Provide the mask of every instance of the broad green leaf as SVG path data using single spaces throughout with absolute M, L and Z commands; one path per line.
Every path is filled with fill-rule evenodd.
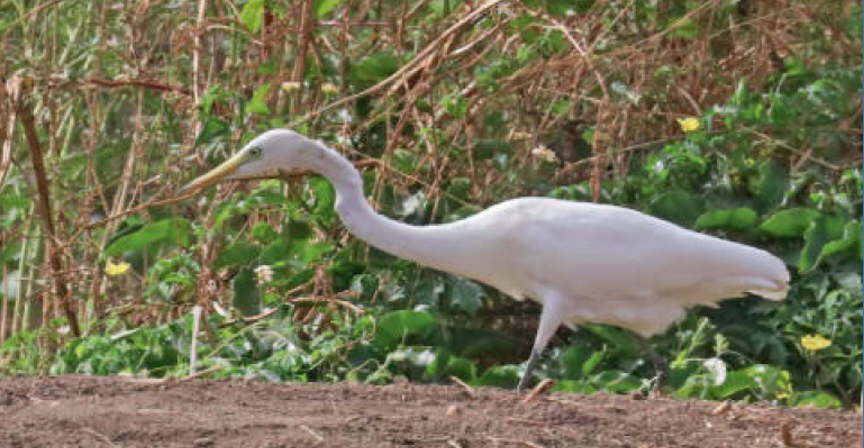
M 411 335 L 421 335 L 431 330 L 438 322 L 437 318 L 433 315 L 427 312 L 407 310 L 401 310 L 386 314 L 380 318 L 378 322 L 377 333 L 373 344 L 377 347 L 384 349 L 393 348 L 405 338 Z
M 803 272 L 807 272 L 816 266 L 822 258 L 824 247 L 833 240 L 842 238 L 843 227 L 843 223 L 841 219 L 830 215 L 821 215 L 812 221 L 804 234 L 805 245 L 800 252 L 798 268 Z
M 481 304 L 481 300 L 484 293 L 482 287 L 470 280 L 463 277 L 452 275 L 448 275 L 446 282 L 446 292 L 449 297 L 452 304 L 471 315 L 475 315 Z
M 607 325 L 597 324 L 586 324 L 581 327 L 608 342 L 618 350 L 624 353 L 629 354 L 639 353 L 640 349 L 636 344 L 634 337 L 624 329 Z
M 605 356 L 605 352 L 601 351 L 596 351 L 585 362 L 581 367 L 583 377 L 586 377 L 592 374 L 596 368 Z
M 555 382 L 552 390 L 582 394 L 590 394 L 595 393 L 599 390 L 587 381 L 581 380 L 576 381 L 574 380 L 560 380 Z
M 267 106 L 266 99 L 266 95 L 270 88 L 270 83 L 265 83 L 257 88 L 254 93 L 252 98 L 246 106 L 246 113 L 253 114 L 266 115 L 270 113 L 269 107 Z
M 502 366 L 493 366 L 488 369 L 480 376 L 469 383 L 473 386 L 484 386 L 507 387 L 512 388 L 516 386 L 520 378 L 519 375 L 519 367 L 512 365 L 506 365 Z
M 465 358 L 454 355 L 442 349 L 437 351 L 437 355 L 434 360 L 426 369 L 424 373 L 424 379 L 433 381 L 443 379 L 453 375 L 467 382 L 472 381 L 476 375 L 475 367 L 471 361 Z
M 257 242 L 262 243 L 270 242 L 278 238 L 278 234 L 275 229 L 265 222 L 257 222 L 253 227 L 251 231 L 252 238 L 254 238 Z
M 210 117 L 205 122 L 196 140 L 195 145 L 200 146 L 204 144 L 210 143 L 221 137 L 230 136 L 230 125 L 222 119 Z
M 466 177 L 454 177 L 449 180 L 449 184 L 447 190 L 448 195 L 461 200 L 467 199 L 472 187 L 472 184 L 470 179 Z
M 598 385 L 603 389 L 611 392 L 618 393 L 629 392 L 637 389 L 642 386 L 642 381 L 638 378 L 628 373 L 620 371 L 609 370 L 600 373 L 594 376 L 590 379 L 591 383 Z
M 522 343 L 521 340 L 507 333 L 491 329 L 475 328 L 452 333 L 454 337 L 453 341 L 450 345 L 455 351 L 463 356 L 473 359 L 488 357 L 501 359 L 505 359 L 517 352 Z
M 445 289 L 443 280 L 443 276 L 431 271 L 421 271 L 417 279 L 411 282 L 414 285 L 411 292 L 415 303 L 422 304 L 433 308 L 439 306 L 439 300 Z
M 733 398 L 736 394 L 753 389 L 758 389 L 759 384 L 754 376 L 747 372 L 739 370 L 727 372 L 726 378 L 723 384 L 710 387 L 711 391 L 712 397 L 716 399 L 724 399 Z
M 649 212 L 653 215 L 673 222 L 686 227 L 690 227 L 701 213 L 701 205 L 692 194 L 685 191 L 678 190 L 665 193 L 654 201 L 649 207 Z
M 821 408 L 834 409 L 838 409 L 842 408 L 842 403 L 839 399 L 828 393 L 820 391 L 807 391 L 796 393 L 792 404 L 797 407 L 808 406 L 815 406 Z
M 258 257 L 260 250 L 258 246 L 253 244 L 241 241 L 232 244 L 226 247 L 221 253 L 213 265 L 217 270 L 228 266 L 243 266 L 250 263 Z
M 265 0 L 249 0 L 244 6 L 240 14 L 240 20 L 252 33 L 256 33 L 260 31 L 264 13 Z
M 573 345 L 567 348 L 562 354 L 560 358 L 564 371 L 564 377 L 570 379 L 579 379 L 583 377 L 583 367 L 586 361 L 588 360 L 592 353 L 590 349 L 586 347 L 582 347 Z
M 398 70 L 399 66 L 399 61 L 394 52 L 388 50 L 377 53 L 354 64 L 351 69 L 351 79 L 356 88 L 366 88 L 386 78 Z
M 401 148 L 398 148 L 393 151 L 392 158 L 392 167 L 401 173 L 411 173 L 416 169 L 417 158 L 414 154 Z
M 748 229 L 755 226 L 757 219 L 757 215 L 755 211 L 746 207 L 742 207 L 733 209 L 709 211 L 703 214 L 696 221 L 695 228 L 701 230 L 721 229 L 726 230 L 735 230 L 739 231 Z
M 842 237 L 834 240 L 824 246 L 821 253 L 821 257 L 826 257 L 842 251 L 850 250 L 856 255 L 859 260 L 862 258 L 862 229 L 862 223 L 858 221 L 851 221 L 846 224 Z
M 553 102 L 550 108 L 552 114 L 557 117 L 567 117 L 572 109 L 572 105 L 570 99 L 564 99 Z
M 315 13 L 318 18 L 322 18 L 323 17 L 332 11 L 345 0 L 314 0 L 314 9 Z
M 260 291 L 256 282 L 256 276 L 254 270 L 246 268 L 240 271 L 233 280 L 233 289 L 232 306 L 238 310 L 245 316 L 249 316 L 259 314 L 261 310 L 260 306 L 261 302 Z
M 260 253 L 259 261 L 263 264 L 271 265 L 281 261 L 285 261 L 290 258 L 292 246 L 289 241 L 283 238 L 280 238 L 267 245 Z
M 335 202 L 335 191 L 330 182 L 323 179 L 315 179 L 309 182 L 315 196 L 315 203 L 313 211 L 313 214 L 325 221 L 327 221 L 333 218 L 335 212 L 334 208 Z
M 789 176 L 787 172 L 773 164 L 767 164 L 760 170 L 761 178 L 756 196 L 756 203 L 757 209 L 764 212 L 781 203 L 786 192 L 789 188 Z
M 294 255 L 299 262 L 306 266 L 310 264 L 321 257 L 322 255 L 333 251 L 335 247 L 332 243 L 324 242 L 304 242 L 294 249 Z
M 798 237 L 803 235 L 806 230 L 810 227 L 812 221 L 822 214 L 818 211 L 813 209 L 803 208 L 793 208 L 782 210 L 772 215 L 759 226 L 759 229 L 773 236 L 782 237 Z
M 183 246 L 188 245 L 192 232 L 192 227 L 188 220 L 181 218 L 171 218 L 147 224 L 137 231 L 119 238 L 110 244 L 105 250 L 104 255 L 109 257 L 118 255 L 128 251 L 138 251 L 151 244 L 166 242 L 173 243 Z

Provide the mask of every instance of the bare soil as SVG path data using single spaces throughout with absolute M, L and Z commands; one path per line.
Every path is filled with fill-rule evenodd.
M 65 376 L 48 378 L 8 378 L 0 380 L 0 447 L 450 447 L 696 447 L 700 448 L 723 447 L 847 447 L 862 446 L 862 416 L 852 412 L 717 403 L 663 398 L 636 399 L 630 396 L 545 394 L 526 404 L 514 391 L 486 388 L 470 390 L 459 386 L 401 384 L 386 386 L 350 384 L 281 384 L 250 381 L 161 381 L 108 377 Z

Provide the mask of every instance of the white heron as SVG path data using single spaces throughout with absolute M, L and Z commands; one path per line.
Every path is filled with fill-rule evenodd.
M 181 191 L 197 190 L 224 179 L 242 179 L 278 169 L 310 170 L 321 174 L 333 184 L 337 196 L 335 207 L 345 226 L 356 236 L 385 251 L 429 267 L 470 278 L 496 288 L 517 300 L 532 299 L 543 306 L 531 354 L 517 388 L 524 389 L 545 347 L 560 325 L 574 326 L 589 322 L 615 325 L 645 337 L 659 333 L 684 316 L 686 306 L 713 305 L 720 300 L 752 294 L 772 300 L 784 300 L 789 287 L 789 274 L 783 262 L 764 250 L 698 233 L 634 210 L 616 206 L 533 197 L 507 200 L 462 220 L 441 225 L 413 226 L 379 215 L 364 197 L 362 178 L 352 164 L 332 148 L 290 130 L 270 130 L 258 136 L 224 163 L 183 187 Z

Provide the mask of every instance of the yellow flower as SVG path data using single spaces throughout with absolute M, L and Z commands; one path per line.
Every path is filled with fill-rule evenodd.
M 131 266 L 128 262 L 122 261 L 116 264 L 109 260 L 106 265 L 105 270 L 105 274 L 109 276 L 117 276 L 121 275 L 125 273 L 129 270 Z
M 326 95 L 333 95 L 338 93 L 339 92 L 339 88 L 335 85 L 331 83 L 326 83 L 321 86 L 321 92 L 325 94 Z
M 302 86 L 300 82 L 296 82 L 290 81 L 292 82 L 283 82 L 281 85 L 282 90 L 283 90 L 287 93 L 293 93 L 300 90 Z
M 697 131 L 700 127 L 700 123 L 698 118 L 694 117 L 686 117 L 688 118 L 678 119 L 677 120 L 681 128 L 685 132 L 690 132 Z
M 816 351 L 824 349 L 832 345 L 832 341 L 823 337 L 823 336 L 817 334 L 815 335 L 806 335 L 801 338 L 801 345 L 807 350 L 812 351 Z

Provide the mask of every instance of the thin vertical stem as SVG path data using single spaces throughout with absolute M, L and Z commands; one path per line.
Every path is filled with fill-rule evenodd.
M 52 217 L 49 186 L 43 160 L 43 155 L 40 143 L 35 128 L 35 120 L 30 109 L 19 100 L 16 105 L 17 113 L 21 120 L 30 151 L 31 161 L 34 171 L 38 193 L 37 204 L 41 217 L 40 221 L 47 238 L 47 253 L 55 288 L 61 307 L 70 327 L 71 333 L 76 337 L 81 335 L 77 317 L 71 302 L 71 292 L 66 281 L 66 274 L 64 268 L 60 249 Z

